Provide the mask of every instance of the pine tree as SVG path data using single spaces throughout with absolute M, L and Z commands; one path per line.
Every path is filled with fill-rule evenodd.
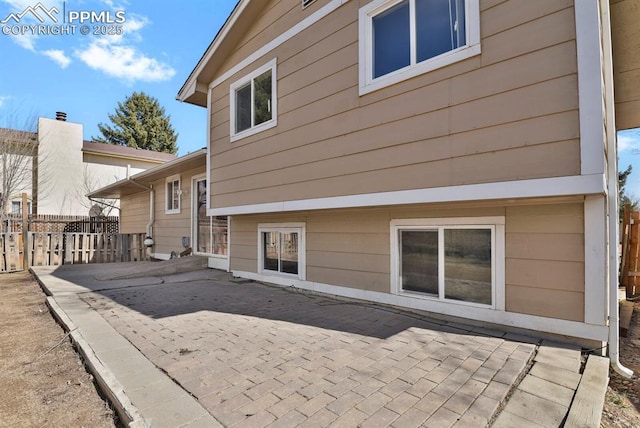
M 175 154 L 178 149 L 176 142 L 178 137 L 170 123 L 170 117 L 165 115 L 165 109 L 161 107 L 157 99 L 142 92 L 133 92 L 123 103 L 119 102 L 114 114 L 107 115 L 114 126 L 101 123 L 97 126 L 103 137 L 92 137 L 95 142 L 105 143 Z
M 619 171 L 618 176 L 618 187 L 619 209 L 619 216 L 621 220 L 624 212 L 624 206 L 628 203 L 631 207 L 631 211 L 636 211 L 640 203 L 634 195 L 628 195 L 625 188 L 627 180 L 629 176 L 632 172 L 632 165 L 628 165 L 625 171 Z

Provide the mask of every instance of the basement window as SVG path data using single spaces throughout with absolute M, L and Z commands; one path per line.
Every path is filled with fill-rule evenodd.
M 304 223 L 288 223 L 286 224 L 261 224 L 258 226 L 259 240 L 259 264 L 258 269 L 260 274 L 266 274 L 293 277 L 303 280 L 305 279 L 305 227 Z

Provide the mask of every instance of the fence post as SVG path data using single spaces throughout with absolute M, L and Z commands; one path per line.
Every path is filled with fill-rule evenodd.
M 22 222 L 23 244 L 23 269 L 28 270 L 29 266 L 29 262 L 28 251 L 29 247 L 28 230 L 28 202 L 26 193 L 22 193 Z

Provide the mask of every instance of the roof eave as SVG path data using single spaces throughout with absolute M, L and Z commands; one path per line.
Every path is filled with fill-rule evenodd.
M 180 89 L 176 97 L 177 100 L 201 106 L 206 107 L 206 92 L 208 88 L 208 83 L 199 82 L 198 78 L 222 43 L 237 20 L 251 0 L 239 0 L 231 13 L 210 44 L 205 52 Z M 204 86 L 204 103 L 202 100 L 202 86 Z
M 133 175 L 127 179 L 123 179 L 87 194 L 86 196 L 90 198 L 95 198 L 118 199 L 122 196 L 122 190 L 129 184 L 135 183 L 138 187 L 139 191 L 145 191 L 139 186 L 151 181 L 154 181 L 161 176 L 163 171 L 170 169 L 189 162 L 200 157 L 203 157 L 203 167 L 205 163 L 207 149 L 203 148 L 173 160 L 151 168 Z M 138 192 L 127 192 L 126 194 L 140 193 Z

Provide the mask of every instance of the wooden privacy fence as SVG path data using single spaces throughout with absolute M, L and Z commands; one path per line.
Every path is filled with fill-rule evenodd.
M 27 227 L 29 232 L 50 232 L 73 233 L 104 233 L 113 234 L 119 232 L 119 217 L 115 216 L 101 216 L 97 217 L 64 215 L 30 214 L 27 217 Z M 4 232 L 23 232 L 23 218 L 21 214 L 9 214 L 5 223 L 2 227 Z
M 115 234 L 87 233 L 29 232 L 26 250 L 28 267 L 35 266 L 58 266 L 64 264 L 125 262 L 149 260 L 144 243 L 145 234 Z M 10 272 L 24 269 L 25 260 L 23 234 L 14 232 L 0 234 L 0 272 Z
M 625 287 L 627 299 L 640 294 L 640 212 L 630 210 L 630 205 L 626 204 L 624 208 L 621 236 L 622 249 L 620 275 L 620 283 Z

